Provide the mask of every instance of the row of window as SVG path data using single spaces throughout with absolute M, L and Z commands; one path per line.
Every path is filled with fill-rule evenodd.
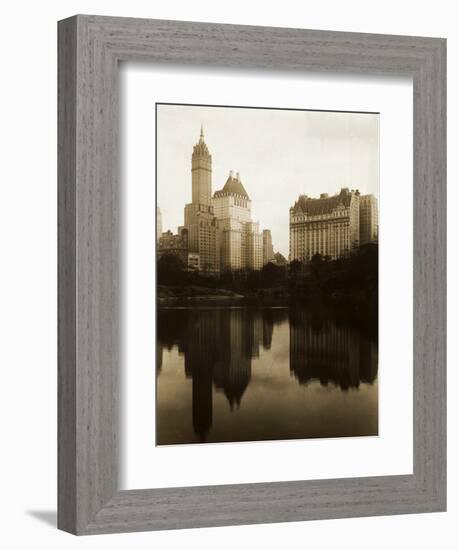
M 304 214 L 300 216 L 295 216 L 291 218 L 291 222 L 295 223 L 303 221 L 307 221 L 311 222 L 316 221 L 325 220 L 329 221 L 330 219 L 343 217 L 348 215 L 347 209 L 342 211 L 334 212 L 335 213 L 324 215 L 310 215 Z

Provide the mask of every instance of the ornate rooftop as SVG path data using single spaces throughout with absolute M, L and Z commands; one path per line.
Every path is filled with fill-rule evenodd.
M 204 140 L 203 126 L 201 126 L 201 128 L 200 137 L 198 142 L 193 148 L 193 156 L 211 156 L 209 152 L 209 150 Z
M 214 193 L 214 197 L 219 197 L 229 195 L 237 195 L 242 196 L 249 200 L 249 197 L 242 183 L 240 178 L 240 174 L 237 173 L 235 177 L 233 176 L 233 172 L 231 171 L 227 180 L 223 188 L 219 190 Z
M 323 194 L 318 198 L 310 198 L 306 195 L 301 195 L 294 205 L 293 208 L 294 213 L 304 213 L 313 216 L 325 214 L 330 214 L 340 206 L 349 207 L 351 203 L 352 194 L 359 194 L 359 192 L 350 192 L 348 188 L 342 188 L 339 194 L 328 196 L 327 194 Z

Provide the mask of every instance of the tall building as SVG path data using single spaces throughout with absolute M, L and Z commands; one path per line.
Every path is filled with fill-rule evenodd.
M 274 251 L 273 249 L 271 231 L 268 229 L 264 229 L 262 233 L 263 239 L 263 266 L 270 262 L 274 259 Z
M 358 247 L 360 237 L 359 208 L 360 198 L 359 191 L 351 191 L 347 188 L 343 188 L 338 194 L 331 196 L 325 193 L 321 194 L 319 199 L 311 198 L 302 194 L 290 210 L 290 261 L 298 260 L 304 263 L 310 261 L 313 255 L 318 253 L 323 256 L 327 256 L 333 259 L 348 255 L 351 251 Z
M 199 254 L 200 269 L 207 272 L 218 272 L 220 268 L 220 259 L 219 255 L 220 249 L 218 221 L 215 216 L 211 202 L 212 184 L 212 158 L 204 139 L 203 128 L 201 130 L 199 142 L 194 146 L 191 160 L 192 166 L 191 170 L 192 178 L 192 203 L 185 205 L 184 218 L 184 225 L 188 231 L 188 247 L 190 254 Z
M 159 207 L 157 207 L 156 220 L 156 240 L 157 242 L 161 238 L 163 229 L 162 228 L 162 215 L 161 211 Z
M 243 185 L 239 173 L 234 176 L 232 170 L 222 189 L 215 192 L 212 201 L 215 216 L 218 220 L 221 234 L 221 270 L 231 269 L 230 270 L 249 268 L 257 270 L 261 269 L 263 260 L 262 235 L 259 230 L 259 224 L 251 220 L 251 201 Z
M 262 234 L 260 231 L 258 222 L 249 222 L 244 226 L 245 231 L 247 258 L 247 262 L 245 267 L 260 271 L 263 265 L 263 245 Z
M 210 273 L 216 273 L 226 269 L 230 270 L 248 268 L 259 270 L 263 264 L 263 236 L 259 229 L 259 224 L 251 220 L 251 201 L 238 175 L 234 176 L 232 170 L 222 189 L 212 194 L 212 158 L 204 138 L 202 127 L 199 140 L 194 146 L 191 161 L 192 202 L 184 206 L 184 226 L 178 229 L 180 235 L 185 228 L 187 232 L 188 260 L 188 267 Z
M 366 244 L 372 242 L 378 241 L 378 201 L 374 195 L 364 195 L 360 197 L 360 245 Z

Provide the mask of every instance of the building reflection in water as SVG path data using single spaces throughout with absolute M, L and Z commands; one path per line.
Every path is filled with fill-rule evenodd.
M 158 309 L 157 360 L 157 376 L 162 371 L 162 348 L 172 349 L 175 345 L 184 357 L 185 376 L 192 380 L 192 420 L 194 432 L 202 443 L 206 441 L 213 419 L 213 391 L 222 392 L 226 398 L 231 410 L 239 408 L 244 394 L 250 382 L 252 360 L 259 357 L 261 350 L 270 350 L 275 325 L 289 321 L 289 369 L 301 385 L 317 379 L 324 386 L 331 384 L 345 390 L 359 387 L 360 382 L 373 383 L 377 374 L 377 348 L 375 340 L 363 337 L 358 329 L 348 326 L 339 326 L 332 318 L 320 316 L 300 308 L 262 308 Z
M 376 340 L 363 336 L 358 328 L 350 325 L 339 325 L 331 318 L 309 310 L 296 308 L 290 312 L 290 370 L 301 384 L 306 384 L 313 380 L 319 380 L 322 386 L 333 384 L 343 390 L 359 387 L 360 383 L 373 383 L 377 375 L 378 355 Z

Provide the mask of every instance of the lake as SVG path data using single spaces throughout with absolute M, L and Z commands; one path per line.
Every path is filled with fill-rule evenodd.
M 378 435 L 378 352 L 377 329 L 365 322 L 349 323 L 344 314 L 321 307 L 294 306 L 284 307 L 203 307 L 158 308 L 157 321 L 156 445 L 361 436 Z

